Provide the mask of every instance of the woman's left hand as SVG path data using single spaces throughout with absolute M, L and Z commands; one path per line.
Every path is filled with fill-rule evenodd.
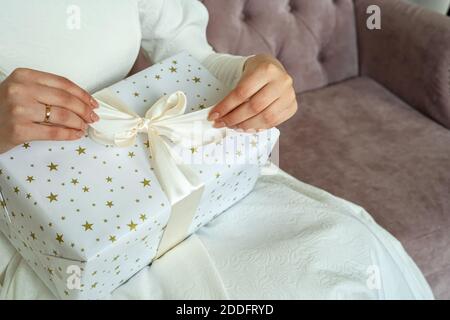
M 214 127 L 219 128 L 226 127 L 248 131 L 271 128 L 280 124 L 294 115 L 297 110 L 297 101 L 292 79 L 278 60 L 272 57 L 265 55 L 257 55 L 250 58 L 246 61 L 242 77 L 234 90 L 211 110 L 208 119 L 214 122 Z

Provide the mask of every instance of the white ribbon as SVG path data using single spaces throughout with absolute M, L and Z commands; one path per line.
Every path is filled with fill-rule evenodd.
M 195 172 L 187 165 L 183 164 L 178 156 L 172 150 L 165 138 L 176 144 L 181 144 L 188 147 L 197 147 L 219 141 L 224 137 L 224 130 L 214 129 L 207 118 L 210 108 L 191 113 L 185 114 L 187 99 L 183 92 L 178 91 L 170 95 L 161 97 L 155 104 L 149 108 L 144 117 L 138 115 L 129 108 L 114 94 L 107 88 L 94 94 L 100 105 L 96 112 L 101 120 L 91 125 L 89 136 L 97 142 L 121 147 L 125 147 L 133 145 L 139 132 L 148 134 L 152 165 L 155 173 L 171 204 L 178 202 L 200 186 L 200 182 Z
M 162 239 L 158 248 L 157 257 L 159 257 L 184 239 L 188 234 L 188 230 L 203 193 L 204 186 L 194 171 L 187 165 L 182 163 L 178 155 L 173 152 L 166 139 L 175 144 L 181 144 L 187 147 L 196 147 L 220 141 L 225 136 L 225 129 L 214 129 L 207 119 L 207 115 L 212 107 L 191 113 L 185 114 L 187 99 L 183 92 L 178 91 L 170 95 L 161 97 L 154 105 L 149 108 L 144 117 L 141 117 L 133 111 L 108 89 L 104 89 L 93 95 L 99 101 L 99 108 L 95 111 L 101 120 L 91 125 L 89 136 L 99 143 L 121 147 L 125 147 L 133 145 L 139 133 L 147 133 L 148 137 L 151 156 L 150 160 L 157 178 L 171 205 L 171 213 Z

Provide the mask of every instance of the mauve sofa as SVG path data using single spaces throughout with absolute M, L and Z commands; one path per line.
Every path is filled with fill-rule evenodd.
M 270 53 L 280 59 L 294 78 L 300 106 L 296 116 L 281 126 L 280 165 L 286 171 L 301 180 L 365 207 L 379 223 L 398 238 L 426 276 L 437 298 L 450 298 L 450 18 L 399 0 L 203 0 L 210 13 L 208 39 L 217 51 L 237 54 Z M 381 30 L 366 29 L 367 6 L 377 4 L 381 9 Z

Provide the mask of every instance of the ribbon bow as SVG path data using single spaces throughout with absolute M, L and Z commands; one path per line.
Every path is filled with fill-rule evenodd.
M 194 172 L 186 165 L 182 164 L 178 156 L 172 151 L 170 146 L 164 137 L 173 143 L 193 147 L 201 146 L 219 141 L 223 138 L 223 130 L 214 129 L 206 117 L 210 108 L 191 113 L 185 114 L 187 99 L 184 93 L 180 91 L 162 97 L 148 109 L 144 117 L 141 117 L 129 108 L 108 89 L 104 89 L 94 95 L 100 106 L 96 112 L 100 119 L 97 123 L 92 124 L 88 135 L 94 140 L 103 144 L 110 144 L 120 147 L 132 146 L 135 142 L 138 133 L 148 133 L 152 165 L 159 181 L 169 199 L 172 204 L 187 196 L 195 189 L 199 188 L 199 180 Z
M 113 93 L 108 88 L 93 94 L 99 103 L 99 108 L 96 112 L 101 120 L 92 124 L 88 134 L 93 140 L 106 145 L 125 147 L 133 145 L 139 133 L 147 133 L 148 137 L 151 156 L 150 160 L 159 182 L 170 202 L 172 207 L 171 215 L 158 251 L 158 257 L 175 245 L 187 235 L 187 230 L 200 200 L 204 187 L 197 175 L 188 165 L 182 163 L 178 155 L 173 152 L 167 140 L 175 144 L 181 144 L 185 146 L 196 147 L 220 141 L 224 136 L 225 131 L 221 129 L 215 129 L 207 119 L 208 112 L 213 107 L 190 113 L 185 114 L 187 99 L 184 93 L 180 91 L 162 97 L 148 109 L 143 118 L 134 112 Z

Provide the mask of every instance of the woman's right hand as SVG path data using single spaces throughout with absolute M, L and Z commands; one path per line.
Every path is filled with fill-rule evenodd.
M 23 143 L 36 140 L 75 140 L 80 138 L 84 135 L 89 123 L 95 122 L 99 119 L 93 110 L 98 107 L 97 101 L 87 92 L 69 80 L 65 78 L 49 73 L 23 68 L 17 68 L 0 84 L 0 153 L 3 153 L 16 146 Z M 46 106 L 50 106 L 50 117 L 46 123 Z

